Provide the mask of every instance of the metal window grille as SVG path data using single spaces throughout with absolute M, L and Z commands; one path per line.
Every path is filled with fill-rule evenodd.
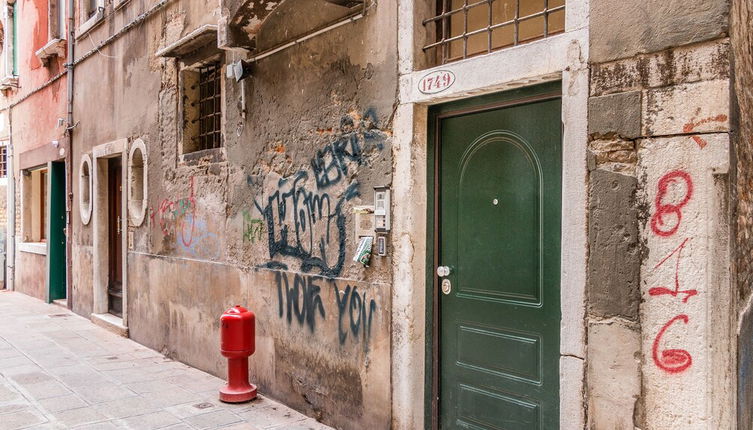
M 4 146 L 0 147 L 0 178 L 3 178 L 7 176 L 7 146 Z
M 219 62 L 215 62 L 201 67 L 199 71 L 199 121 L 198 150 L 217 148 L 222 146 L 221 123 L 222 99 L 221 92 L 221 66 Z
M 437 0 L 437 15 L 423 21 L 423 26 L 436 25 L 436 41 L 423 47 L 424 52 L 435 50 L 438 63 L 443 64 L 477 55 L 489 53 L 493 51 L 546 37 L 564 31 L 565 0 Z

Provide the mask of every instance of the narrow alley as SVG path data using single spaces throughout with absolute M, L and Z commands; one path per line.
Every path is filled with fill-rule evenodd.
M 102 430 L 124 428 L 143 430 L 150 429 L 279 429 L 322 430 L 330 428 L 263 396 L 250 403 L 235 405 L 221 403 L 217 399 L 217 390 L 224 384 L 222 380 L 164 356 L 133 341 L 114 334 L 59 306 L 48 304 L 19 293 L 3 291 L 0 295 L 0 430 L 31 429 L 62 429 L 69 428 Z

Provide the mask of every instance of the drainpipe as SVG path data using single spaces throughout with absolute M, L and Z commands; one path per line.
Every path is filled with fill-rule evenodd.
M 73 162 L 73 132 L 74 128 L 73 117 L 73 100 L 74 58 L 74 32 L 75 0 L 67 0 L 69 6 L 68 13 L 67 61 L 65 65 L 67 72 L 67 124 L 66 134 L 68 138 L 68 143 L 66 151 L 66 169 L 67 171 L 66 190 L 66 299 L 68 308 L 72 310 L 72 250 L 73 230 L 72 215 L 73 189 L 73 173 L 74 169 Z
M 16 203 L 14 153 L 12 119 L 12 108 L 8 107 L 9 140 L 6 151 L 7 157 L 7 164 L 6 168 L 7 174 L 7 187 L 6 212 L 7 216 L 6 253 L 6 283 L 5 288 L 9 290 L 15 290 L 14 279 L 15 281 L 15 265 L 16 219 Z

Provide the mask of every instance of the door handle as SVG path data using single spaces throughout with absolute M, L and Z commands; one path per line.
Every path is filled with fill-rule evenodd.
M 448 266 L 438 266 L 436 270 L 436 272 L 437 276 L 441 278 L 449 276 L 451 273 L 451 268 Z
M 117 235 L 120 235 L 121 233 L 121 217 L 119 216 L 117 216 L 117 221 L 116 219 L 117 227 Z

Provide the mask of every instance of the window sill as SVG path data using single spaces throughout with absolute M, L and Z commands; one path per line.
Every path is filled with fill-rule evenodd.
M 13 88 L 18 88 L 18 77 L 13 75 L 9 75 L 7 76 L 6 76 L 0 80 L 0 90 L 7 90 Z
M 51 40 L 45 45 L 37 51 L 36 51 L 35 55 L 41 60 L 43 64 L 47 65 L 49 61 L 52 57 L 58 57 L 63 58 L 65 54 L 66 45 L 66 41 L 63 39 L 56 38 Z
M 113 8 L 116 10 L 120 8 L 129 2 L 129 0 L 114 0 Z
M 20 252 L 31 253 L 29 254 L 47 255 L 47 243 L 43 242 L 21 242 L 17 244 L 17 248 Z
M 98 24 L 103 21 L 104 13 L 102 8 L 98 8 L 97 12 L 80 26 L 78 29 L 76 37 L 78 39 L 84 35 L 92 29 Z
M 226 152 L 224 147 L 216 148 L 196 151 L 188 153 L 181 154 L 179 161 L 181 165 L 192 166 L 194 165 L 222 163 L 226 161 Z

